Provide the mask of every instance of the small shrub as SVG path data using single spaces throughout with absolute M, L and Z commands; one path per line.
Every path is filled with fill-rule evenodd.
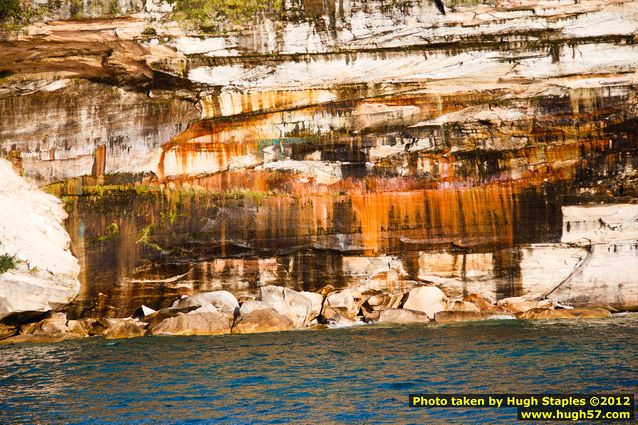
M 11 20 L 16 20 L 20 19 L 21 15 L 21 9 L 19 0 L 0 0 L 0 22 Z
M 0 274 L 2 274 L 6 272 L 15 268 L 16 268 L 17 264 L 16 259 L 15 261 L 15 256 L 10 256 L 6 254 L 1 256 L 0 257 Z

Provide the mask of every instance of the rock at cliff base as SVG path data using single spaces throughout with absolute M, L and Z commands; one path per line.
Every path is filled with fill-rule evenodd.
M 477 307 L 479 311 L 489 311 L 487 312 L 496 311 L 503 311 L 503 308 L 498 308 L 495 303 L 485 297 L 478 294 L 470 294 L 462 298 L 464 303 L 471 303 Z
M 435 322 L 440 323 L 462 322 L 469 321 L 475 321 L 486 320 L 490 319 L 495 318 L 494 314 L 490 312 L 462 311 L 442 311 L 436 313 L 434 317 Z M 514 316 L 508 316 L 512 319 L 514 319 Z
M 268 309 L 273 308 L 265 303 L 261 301 L 253 300 L 247 300 L 241 304 L 240 309 L 240 316 L 244 316 L 254 311 Z
M 350 320 L 355 320 L 360 308 L 360 303 L 355 298 L 355 292 L 349 288 L 341 291 L 332 293 L 328 295 L 324 303 L 322 314 L 326 319 L 332 319 L 340 315 Z
M 67 338 L 67 334 L 58 333 L 56 334 L 35 334 L 17 335 L 0 341 L 0 345 L 14 344 L 19 343 L 50 343 L 59 342 Z
M 93 321 L 90 325 L 89 330 L 89 336 L 102 336 L 107 333 L 110 328 L 115 325 L 118 321 L 117 319 L 103 318 L 98 318 Z
M 609 310 L 601 308 L 584 308 L 562 309 L 534 308 L 521 313 L 516 314 L 517 319 L 524 320 L 538 320 L 561 319 L 589 319 L 608 318 L 612 316 Z
M 429 316 L 423 312 L 406 309 L 389 309 L 380 311 L 378 323 L 383 324 L 400 324 L 423 323 L 431 322 Z
M 232 332 L 240 334 L 257 333 L 284 331 L 293 329 L 293 323 L 291 319 L 279 313 L 275 309 L 269 308 L 256 310 L 240 317 L 232 328 Z
M 176 308 L 169 308 L 161 309 L 154 313 L 148 316 L 146 316 L 141 320 L 149 324 L 149 329 L 153 328 L 166 319 L 172 317 L 174 317 L 181 313 L 185 314 L 195 310 L 199 308 L 198 306 L 194 306 L 190 307 L 178 309 Z
M 152 335 L 209 335 L 226 334 L 230 332 L 230 324 L 227 315 L 217 312 L 204 313 L 188 314 L 180 313 L 174 317 L 170 317 L 164 320 L 158 325 L 151 329 Z
M 420 311 L 426 313 L 429 317 L 433 317 L 437 312 L 446 310 L 447 306 L 447 297 L 439 288 L 431 286 L 422 286 L 410 290 L 407 300 L 402 307 L 405 309 Z
M 462 312 L 479 312 L 481 311 L 478 306 L 472 303 L 465 301 L 456 301 L 449 306 L 449 311 Z
M 18 332 L 18 328 L 15 326 L 8 325 L 0 323 L 0 340 L 2 340 L 13 336 Z
M 261 300 L 279 313 L 289 318 L 293 323 L 293 327 L 303 327 L 311 320 L 309 317 L 312 310 L 312 301 L 308 298 L 298 292 L 287 288 L 269 285 L 261 288 Z
M 303 291 L 299 293 L 307 298 L 311 301 L 311 308 L 307 318 L 308 322 L 318 317 L 321 313 L 324 298 L 321 294 L 312 292 Z
M 498 301 L 497 305 L 510 311 L 515 314 L 527 311 L 536 308 L 548 309 L 552 309 L 556 306 L 554 302 L 549 300 L 536 300 L 530 299 L 523 297 L 510 297 Z
M 67 323 L 68 330 L 67 335 L 73 338 L 81 338 L 88 337 L 91 326 L 94 323 L 95 319 L 85 318 L 86 319 L 74 320 L 69 320 Z
M 139 337 L 146 335 L 146 331 L 143 326 L 143 324 L 138 323 L 128 320 L 122 320 L 110 328 L 104 335 L 104 339 L 123 339 Z
M 47 334 L 51 335 L 56 334 L 63 334 L 68 332 L 66 315 L 63 313 L 53 313 L 50 317 L 38 322 L 26 324 L 20 327 L 20 334 Z
M 239 304 L 235 296 L 228 291 L 222 290 L 221 291 L 217 291 L 202 293 L 180 299 L 173 303 L 171 307 L 173 309 L 180 309 L 194 307 L 200 307 L 207 304 L 213 305 L 218 311 L 225 314 L 230 317 L 234 316 L 235 309 L 239 308 Z

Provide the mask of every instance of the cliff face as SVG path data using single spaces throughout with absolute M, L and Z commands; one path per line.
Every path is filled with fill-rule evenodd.
M 0 255 L 2 259 L 2 270 L 0 276 L 0 319 L 25 313 L 44 312 L 70 302 L 78 293 L 80 286 L 78 279 L 79 271 L 78 261 L 69 251 L 70 239 L 62 224 L 66 214 L 60 201 L 53 196 L 43 193 L 36 187 L 26 182 L 12 170 L 11 163 L 0 158 L 0 205 Z
M 473 292 L 499 299 L 514 296 L 547 297 L 574 304 L 638 310 L 638 269 L 634 203 L 637 198 L 638 50 L 638 1 L 588 1 L 498 2 L 451 8 L 444 17 L 427 1 L 344 1 L 285 1 L 279 13 L 259 13 L 247 27 L 217 35 L 186 33 L 160 12 L 168 8 L 150 2 L 136 15 L 117 19 L 54 22 L 35 25 L 1 43 L 0 150 L 21 170 L 64 198 L 70 215 L 66 223 L 81 265 L 82 293 L 69 310 L 74 314 L 130 314 L 141 302 L 160 308 L 178 295 L 220 288 L 254 296 L 262 285 L 275 284 L 313 291 L 329 283 L 337 287 L 368 284 L 381 291 L 413 280 L 433 282 L 454 298 Z

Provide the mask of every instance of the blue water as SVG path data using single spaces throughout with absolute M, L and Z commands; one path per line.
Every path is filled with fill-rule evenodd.
M 599 321 L 549 322 L 492 321 L 472 324 L 392 327 L 365 326 L 332 330 L 207 337 L 153 337 L 115 341 L 92 339 L 51 344 L 0 346 L 0 423 L 56 424 L 236 423 L 389 424 L 516 424 L 515 409 L 408 409 L 408 393 L 511 392 L 515 393 L 620 392 L 636 393 L 638 388 L 638 317 L 632 315 Z

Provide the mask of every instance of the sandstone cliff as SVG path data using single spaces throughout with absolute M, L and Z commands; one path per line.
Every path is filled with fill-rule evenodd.
M 215 14 L 206 28 L 175 21 L 189 15 L 182 4 L 128 3 L 109 18 L 41 22 L 5 36 L 0 43 L 0 151 L 23 173 L 63 198 L 70 213 L 67 227 L 82 268 L 82 290 L 70 313 L 128 315 L 141 303 L 164 307 L 176 296 L 205 290 L 230 289 L 237 295 L 253 295 L 268 283 L 313 291 L 328 283 L 338 287 L 366 284 L 384 292 L 410 281 L 434 282 L 454 298 L 474 291 L 498 299 L 520 296 L 545 297 L 575 304 L 638 310 L 633 204 L 637 196 L 638 1 L 622 0 L 453 2 L 443 17 L 430 1 L 286 1 L 246 16 Z M 603 231 L 606 215 L 620 213 L 618 237 Z M 63 6 L 50 16 L 69 19 Z M 576 221 L 589 229 L 574 237 Z
M 9 161 L 0 159 L 0 225 L 0 255 L 10 259 L 10 263 L 0 275 L 0 320 L 15 314 L 34 312 L 45 312 L 70 302 L 78 293 L 80 286 L 78 260 L 70 253 L 70 237 L 62 226 L 66 215 L 61 203 L 58 199 L 42 192 L 35 186 L 26 182 L 14 172 Z

